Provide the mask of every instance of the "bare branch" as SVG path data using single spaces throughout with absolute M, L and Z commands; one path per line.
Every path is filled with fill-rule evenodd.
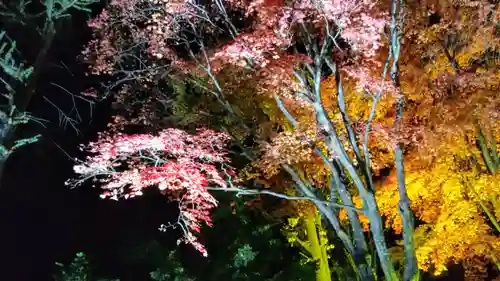
M 314 197 L 304 196 L 291 196 L 284 194 L 275 192 L 268 190 L 261 190 L 240 188 L 232 186 L 234 187 L 226 187 L 228 188 L 220 187 L 207 187 L 208 190 L 220 191 L 229 192 L 235 192 L 237 197 L 244 196 L 264 194 L 273 196 L 281 199 L 292 200 L 297 201 L 295 200 L 310 201 L 319 204 L 323 204 L 323 205 L 341 209 L 344 208 L 356 211 L 356 212 L 363 213 L 365 212 L 365 210 L 357 208 L 353 206 L 335 203 L 328 201 L 320 200 Z

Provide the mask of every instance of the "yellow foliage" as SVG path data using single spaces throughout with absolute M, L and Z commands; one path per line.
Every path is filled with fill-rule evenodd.
M 384 168 L 391 167 L 394 160 L 394 156 L 391 143 L 390 128 L 392 127 L 394 110 L 395 98 L 393 95 L 384 94 L 378 103 L 371 125 L 369 148 L 372 168 L 376 174 Z M 372 98 L 366 94 L 362 93 L 357 90 L 355 81 L 346 80 L 343 85 L 345 106 L 352 124 L 359 137 L 357 144 L 361 147 L 363 141 L 365 122 L 369 116 L 373 102 Z M 351 159 L 355 160 L 354 154 L 348 140 L 347 134 L 342 116 L 338 109 L 337 98 L 338 98 L 337 87 L 334 77 L 330 77 L 323 81 L 321 85 L 322 101 L 341 138 L 348 153 L 351 157 Z
M 500 238 L 495 235 L 478 201 L 486 202 L 487 207 L 494 211 L 497 216 L 500 212 L 498 201 L 500 194 L 500 176 L 488 174 L 481 165 L 472 167 L 471 158 L 480 156 L 477 150 L 473 154 L 470 144 L 466 143 L 464 138 L 451 137 L 447 139 L 448 143 L 442 145 L 433 165 L 425 169 L 412 170 L 412 165 L 408 166 L 406 177 L 406 186 L 413 210 L 418 219 L 433 226 L 427 235 L 427 241 L 417 248 L 418 265 L 421 269 L 427 271 L 432 269 L 435 274 L 439 274 L 446 270 L 446 266 L 451 262 L 464 262 L 473 257 L 479 257 L 485 260 L 489 261 L 499 253 Z M 399 198 L 397 187 L 393 174 L 376 191 L 377 199 L 381 213 L 385 216 L 387 226 L 393 228 L 396 233 L 400 233 L 402 229 L 401 219 L 398 213 L 397 205 Z M 417 160 L 408 156 L 408 161 Z

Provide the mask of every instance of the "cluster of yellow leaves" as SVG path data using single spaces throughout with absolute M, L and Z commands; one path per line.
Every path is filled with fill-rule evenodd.
M 419 227 L 427 228 L 425 238 L 422 243 L 417 244 L 417 255 L 419 267 L 425 271 L 431 270 L 437 275 L 445 271 L 450 262 L 465 263 L 469 260 L 479 258 L 490 262 L 500 255 L 500 239 L 490 225 L 478 201 L 488 202 L 487 207 L 494 211 L 498 219 L 500 212 L 500 176 L 488 174 L 484 172 L 464 171 L 449 162 L 458 161 L 454 156 L 449 159 L 443 159 L 425 170 L 409 170 L 406 177 L 406 185 L 412 208 L 417 218 L 426 224 Z M 376 195 L 379 208 L 381 213 L 385 218 L 386 227 L 391 228 L 397 233 L 402 233 L 402 222 L 398 212 L 399 195 L 394 175 L 390 175 L 384 183 L 377 187 Z M 368 227 L 368 219 L 362 215 L 361 220 L 366 231 Z M 356 207 L 362 207 L 362 203 L 357 196 L 354 200 Z M 341 219 L 346 220 L 345 210 L 341 211 Z
M 413 209 L 420 220 L 432 224 L 432 229 L 428 234 L 428 238 L 423 245 L 417 248 L 419 265 L 424 271 L 434 267 L 435 274 L 440 274 L 450 262 L 462 262 L 472 257 L 484 257 L 488 259 L 497 255 L 500 244 L 500 239 L 493 235 L 493 231 L 486 221 L 484 214 L 476 198 L 471 193 L 470 187 L 475 188 L 474 192 L 486 193 L 498 189 L 500 184 L 497 177 L 484 174 L 463 171 L 453 168 L 447 160 L 437 164 L 424 174 L 415 171 L 413 177 L 419 177 L 418 181 L 411 182 L 412 176 L 407 177 L 407 186 Z M 465 179 L 466 173 L 470 175 L 469 179 Z M 396 223 L 397 227 L 401 227 L 400 223 Z
M 420 268 L 426 271 L 433 267 L 435 274 L 440 274 L 446 270 L 447 265 L 451 262 L 463 263 L 465 261 L 474 257 L 481 257 L 490 260 L 499 253 L 500 247 L 500 239 L 492 234 L 491 229 L 478 211 L 476 204 L 470 201 L 459 201 L 454 205 L 441 208 L 441 213 L 438 220 L 434 224 L 424 244 L 417 248 L 417 257 Z
M 363 214 L 359 214 L 359 220 L 365 232 L 369 231 L 369 221 L 367 216 Z M 344 223 L 345 223 L 349 222 L 349 218 L 348 218 L 346 209 L 341 209 L 339 212 L 339 220 Z M 363 207 L 363 203 L 359 196 L 354 196 L 352 199 L 354 207 L 361 209 Z
M 315 280 L 331 280 L 328 260 L 330 257 L 329 251 L 334 248 L 334 245 L 329 243 L 327 232 L 321 222 L 320 214 L 314 206 L 312 206 L 304 211 L 306 212 L 299 212 L 297 216 L 288 218 L 287 223 L 282 229 L 283 234 L 287 237 L 287 241 L 293 246 L 302 248 L 303 256 L 302 262 L 305 263 L 313 262 L 319 265 L 319 270 L 326 270 L 327 272 L 326 276 L 319 277 Z
M 450 263 L 459 263 L 464 266 L 467 280 L 484 280 L 487 264 L 496 264 L 500 254 L 500 233 L 495 229 L 487 212 L 493 213 L 493 219 L 500 220 L 500 175 L 489 173 L 477 144 L 476 125 L 480 125 L 488 135 L 489 141 L 496 139 L 497 151 L 500 151 L 500 60 L 492 60 L 478 64 L 492 53 L 500 51 L 500 39 L 495 31 L 495 25 L 500 19 L 500 10 L 498 6 L 490 6 L 487 2 L 479 1 L 473 6 L 470 1 L 441 0 L 423 3 L 419 1 L 409 1 L 411 7 L 401 64 L 401 90 L 405 93 L 408 102 L 404 118 L 405 127 L 411 129 L 405 137 L 410 137 L 405 153 L 406 185 L 412 208 L 419 222 L 416 233 L 425 233 L 416 245 L 419 268 L 438 274 L 442 273 Z M 399 195 L 395 175 L 393 171 L 383 182 L 376 183 L 376 195 L 379 208 L 384 217 L 386 227 L 393 229 L 397 234 L 402 232 L 402 224 L 398 209 Z M 486 24 L 477 19 L 484 19 L 485 8 L 492 9 L 492 21 Z M 358 102 L 352 112 L 361 117 L 365 108 Z M 452 55 L 461 71 L 457 74 L 445 51 Z M 439 13 L 440 21 L 429 25 L 429 16 Z M 386 113 L 378 116 L 381 124 L 390 115 Z M 362 207 L 362 203 L 357 196 L 354 200 L 356 207 Z M 368 229 L 368 220 L 361 216 L 364 228 Z M 341 210 L 341 219 L 346 220 L 345 210 Z M 393 158 L 389 153 L 386 158 Z
M 472 258 L 481 258 L 488 261 L 494 260 L 500 253 L 500 239 L 491 227 L 485 212 L 480 205 L 480 200 L 499 217 L 500 211 L 500 204 L 497 203 L 500 198 L 500 176 L 489 174 L 483 164 L 471 160 L 481 157 L 480 153 L 462 138 L 449 138 L 447 143 L 438 148 L 440 155 L 429 168 L 414 169 L 420 165 L 408 165 L 406 180 L 406 185 L 412 209 L 419 220 L 431 226 L 431 230 L 427 233 L 427 239 L 416 249 L 420 268 L 426 271 L 432 269 L 436 275 L 446 270 L 447 265 L 451 262 L 463 263 Z M 386 217 L 386 225 L 391 228 L 397 233 L 401 233 L 402 225 L 397 207 L 399 196 L 393 174 L 376 190 L 377 201 L 381 212 Z M 408 155 L 408 162 L 419 161 L 417 156 Z

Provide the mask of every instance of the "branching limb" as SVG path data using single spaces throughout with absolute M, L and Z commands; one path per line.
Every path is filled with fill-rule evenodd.
M 401 144 L 398 140 L 395 144 L 395 164 L 397 172 L 397 180 L 400 199 L 398 205 L 403 227 L 404 250 L 405 256 L 405 264 L 403 280 L 408 281 L 413 280 L 419 276 L 419 271 L 416 256 L 414 242 L 414 227 L 413 214 L 410 207 L 410 200 L 407 191 L 405 181 L 405 175 L 403 161 L 403 149 Z M 403 24 L 404 4 L 403 0 L 392 0 L 391 9 L 391 43 L 390 47 L 393 57 L 393 62 L 391 68 L 391 77 L 396 87 L 400 91 L 399 68 L 400 42 L 403 33 Z M 397 101 L 396 110 L 395 131 L 399 132 L 402 121 L 405 98 L 404 93 L 400 92 Z
M 342 204 L 334 203 L 327 201 L 321 200 L 315 197 L 305 196 L 291 196 L 284 194 L 275 192 L 268 190 L 247 189 L 231 186 L 233 187 L 207 187 L 208 190 L 220 191 L 229 192 L 235 192 L 237 197 L 263 194 L 273 196 L 281 199 L 292 200 L 296 201 L 299 200 L 312 201 L 310 202 L 321 204 L 335 208 L 339 208 L 340 209 L 344 208 L 356 211 L 357 212 L 362 213 L 366 212 L 364 210 L 355 207 Z
M 332 178 L 332 182 L 330 184 L 330 202 L 337 202 L 338 194 L 343 202 L 348 205 L 353 206 L 352 196 L 341 178 L 342 170 L 338 159 L 333 159 L 332 161 L 317 147 L 313 141 L 304 136 L 303 139 L 312 146 L 315 152 L 323 161 L 326 166 L 329 167 Z M 368 247 L 364 236 L 364 232 L 358 217 L 358 213 L 351 209 L 347 209 L 347 214 L 351 223 L 355 244 L 351 247 L 352 251 L 350 253 L 358 264 L 360 268 L 358 270 L 362 276 L 372 276 L 369 266 L 363 264 L 366 262 L 364 261 L 366 253 L 368 253 Z M 275 99 L 281 111 L 292 124 L 295 128 L 297 124 L 296 120 L 286 108 L 286 107 L 279 97 L 276 94 Z M 332 224 L 335 230 L 343 231 L 338 229 L 340 228 L 334 221 Z M 336 208 L 333 212 L 333 216 L 337 219 L 337 211 Z

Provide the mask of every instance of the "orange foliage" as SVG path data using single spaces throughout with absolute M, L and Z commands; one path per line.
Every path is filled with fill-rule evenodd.
M 500 40 L 497 24 L 500 19 L 500 8 L 483 1 L 442 1 L 429 2 L 410 1 L 407 32 L 401 66 L 401 89 L 407 94 L 408 102 L 404 118 L 409 137 L 405 153 L 406 183 L 413 211 L 425 230 L 425 238 L 417 246 L 417 255 L 419 266 L 424 271 L 432 271 L 436 274 L 441 274 L 452 261 L 464 265 L 468 281 L 484 277 L 487 263 L 496 263 L 500 253 L 500 239 L 498 231 L 494 229 L 486 211 L 490 210 L 496 216 L 495 220 L 500 220 L 500 176 L 489 171 L 477 146 L 477 126 L 488 132 L 487 141 L 500 151 L 500 62 L 499 58 Z M 391 228 L 397 233 L 401 233 L 402 224 L 397 207 L 399 197 L 394 171 L 377 185 L 376 195 L 380 210 L 385 218 L 386 226 Z M 429 15 L 440 17 L 439 22 L 431 23 Z M 357 106 L 353 112 L 362 112 L 364 108 Z M 491 21 L 484 21 L 490 11 Z M 390 158 L 390 153 L 384 157 Z

